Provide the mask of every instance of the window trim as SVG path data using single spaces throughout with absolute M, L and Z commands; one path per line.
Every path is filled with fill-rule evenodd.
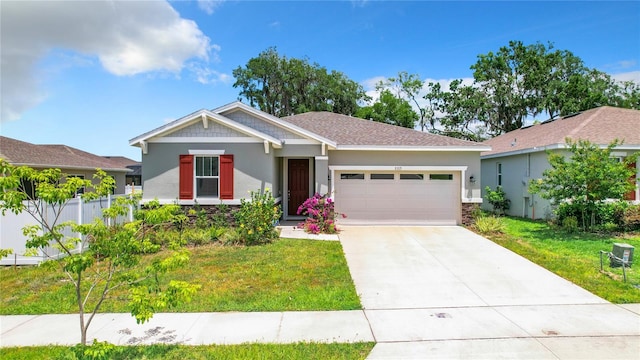
M 220 178 L 221 180 L 220 172 L 221 174 L 220 165 L 220 155 L 215 155 L 202 154 L 200 155 L 194 155 L 194 164 L 193 168 L 194 174 L 193 173 L 194 181 L 193 185 L 194 193 L 194 199 L 220 199 Z M 198 179 L 217 179 L 216 196 L 199 196 L 198 191 Z M 217 175 L 198 175 L 198 159 L 203 159 L 206 158 L 216 159 L 217 165 L 215 168 L 217 171 Z M 204 169 L 204 162 L 203 164 L 203 171 Z M 211 166 L 211 171 L 213 168 Z
M 502 176 L 503 174 L 502 163 L 496 163 L 496 166 L 497 186 L 502 186 Z
M 424 181 L 425 177 L 426 176 L 422 173 L 400 173 L 399 180 L 419 181 Z M 408 176 L 416 176 L 414 177 L 406 177 Z
M 340 180 L 365 180 L 365 173 L 353 172 L 355 173 L 340 173 Z
M 453 173 L 430 173 L 429 176 L 429 180 L 432 181 L 453 181 L 455 177 L 454 177 Z
M 369 179 L 374 181 L 383 180 L 391 181 L 395 180 L 395 173 L 370 173 Z

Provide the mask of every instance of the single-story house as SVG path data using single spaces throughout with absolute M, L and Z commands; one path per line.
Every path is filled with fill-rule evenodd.
M 130 172 L 125 175 L 125 184 L 129 186 L 133 186 L 141 188 L 142 182 L 142 166 L 141 162 L 133 160 L 123 156 L 103 156 L 112 162 L 119 165 L 121 167 L 125 167 L 131 170 Z
M 640 111 L 605 106 L 528 126 L 495 137 L 484 142 L 492 150 L 481 153 L 482 171 L 482 184 L 493 189 L 500 185 L 511 202 L 507 215 L 536 219 L 552 217 L 552 208 L 549 201 L 528 192 L 529 180 L 542 178 L 543 171 L 550 168 L 547 151 L 561 152 L 570 157 L 565 139 L 570 138 L 575 141 L 581 139 L 605 147 L 616 139 L 623 141 L 623 144 L 615 148 L 612 155 L 621 159 L 640 151 Z M 637 181 L 639 169 L 638 164 L 634 164 L 637 172 L 632 181 L 636 182 L 636 188 L 625 196 L 627 200 L 640 200 L 640 191 Z M 490 205 L 485 202 L 484 207 L 490 210 Z
M 104 157 L 90 153 L 65 145 L 47 145 L 34 144 L 2 136 L 0 136 L 0 157 L 15 166 L 28 166 L 37 169 L 57 168 L 67 175 L 95 181 L 94 176 L 96 168 L 99 168 L 115 178 L 116 182 L 115 194 L 124 194 L 125 190 L 125 180 L 126 174 L 132 171 L 125 166 L 123 166 Z
M 327 112 L 311 112 L 282 118 L 278 118 L 239 102 L 234 102 L 212 110 L 199 110 L 131 139 L 129 144 L 142 149 L 143 202 L 155 199 L 165 203 L 212 205 L 223 203 L 235 206 L 252 191 L 270 189 L 282 206 L 284 219 L 302 219 L 297 213 L 299 205 L 315 193 L 328 194 L 334 199 L 337 211 L 347 216 L 342 222 L 453 224 L 463 223 L 463 213 L 468 217 L 473 205 L 482 202 L 480 180 L 480 153 L 491 149 L 486 145 Z

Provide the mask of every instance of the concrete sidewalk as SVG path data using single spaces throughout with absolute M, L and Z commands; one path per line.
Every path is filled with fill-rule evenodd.
M 94 339 L 120 345 L 129 345 L 163 343 L 192 345 L 258 343 L 332 342 L 369 342 L 374 340 L 369 324 L 363 311 L 332 311 L 328 312 L 264 312 L 242 313 L 236 312 L 214 313 L 158 313 L 148 322 L 142 325 L 136 324 L 135 320 L 129 313 L 117 313 L 97 314 L 90 326 L 88 337 L 90 342 Z M 80 336 L 78 315 L 21 315 L 0 317 L 0 347 L 56 344 L 63 345 L 74 345 L 79 342 Z

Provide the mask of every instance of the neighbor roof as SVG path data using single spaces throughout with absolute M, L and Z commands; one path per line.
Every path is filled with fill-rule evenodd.
M 2 136 L 0 136 L 0 157 L 12 164 L 18 166 L 24 165 L 36 168 L 60 168 L 90 170 L 94 170 L 97 168 L 107 171 L 129 172 L 129 169 L 101 156 L 96 155 L 65 145 L 38 145 Z
M 623 141 L 623 147 L 640 149 L 640 111 L 613 107 L 603 106 L 579 113 L 544 122 L 512 131 L 485 141 L 484 144 L 490 145 L 492 150 L 482 153 L 483 157 L 530 151 L 543 151 L 549 148 L 564 146 L 566 138 L 587 140 L 597 145 L 607 145 L 616 139 Z
M 489 148 L 480 143 L 453 138 L 382 123 L 329 112 L 310 112 L 281 118 L 285 121 L 334 141 L 338 149 L 383 148 L 401 148 L 414 149 L 418 148 L 431 149 L 451 149 L 456 148 L 472 150 L 488 150 Z

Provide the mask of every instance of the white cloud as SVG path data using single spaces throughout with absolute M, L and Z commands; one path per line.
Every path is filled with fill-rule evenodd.
M 633 81 L 639 84 L 640 84 L 640 70 L 628 72 L 623 73 L 611 74 L 612 78 L 618 81 Z
M 90 58 L 95 56 L 108 72 L 118 76 L 125 76 L 151 72 L 162 72 L 179 73 L 184 67 L 187 60 L 196 58 L 203 62 L 217 59 L 218 46 L 210 44 L 210 39 L 200 30 L 195 22 L 182 18 L 166 1 L 2 1 L 0 14 L 2 50 L 1 61 L 2 101 L 1 121 L 18 119 L 23 112 L 33 107 L 45 98 L 45 92 L 41 89 L 36 66 L 40 60 L 49 54 L 51 50 L 60 49 Z
M 215 11 L 224 1 L 225 0 L 198 0 L 198 7 L 202 10 L 209 15 L 212 15 Z

